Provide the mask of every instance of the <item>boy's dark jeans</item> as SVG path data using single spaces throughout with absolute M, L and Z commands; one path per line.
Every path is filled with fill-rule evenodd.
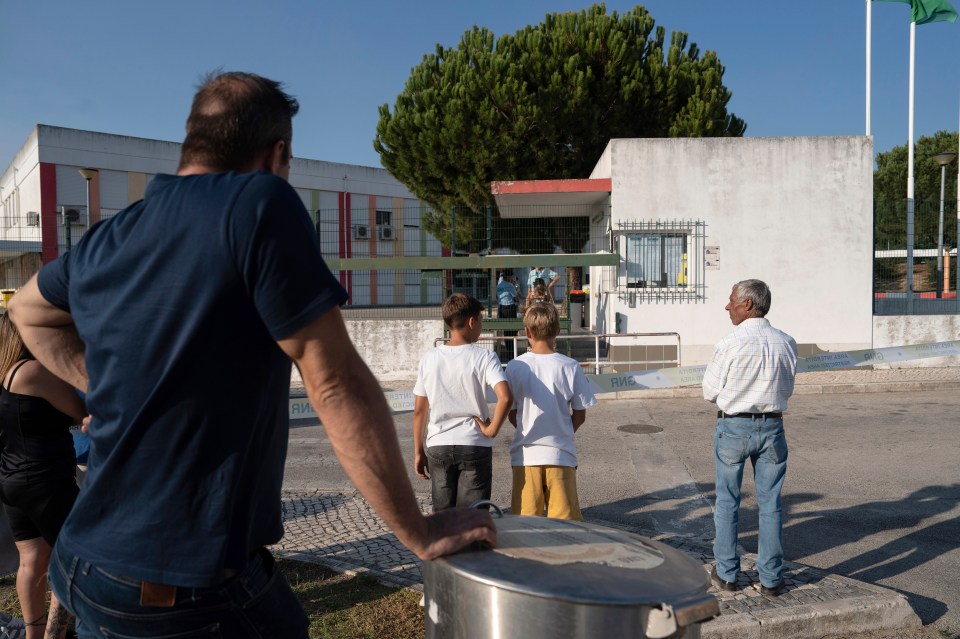
M 430 446 L 426 450 L 432 487 L 433 511 L 437 512 L 454 507 L 466 508 L 477 501 L 490 499 L 492 484 L 492 447 L 460 445 Z

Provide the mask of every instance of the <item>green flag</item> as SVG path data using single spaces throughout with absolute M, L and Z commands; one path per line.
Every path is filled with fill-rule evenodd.
M 911 21 L 919 25 L 928 23 L 944 21 L 953 23 L 956 22 L 958 15 L 956 10 L 945 0 L 873 0 L 883 2 L 899 2 L 906 3 L 911 5 Z

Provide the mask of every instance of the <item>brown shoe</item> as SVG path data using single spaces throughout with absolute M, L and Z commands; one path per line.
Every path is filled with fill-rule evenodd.
M 725 591 L 732 592 L 738 590 L 736 583 L 723 580 L 718 575 L 715 564 L 711 571 L 710 578 L 711 582 L 718 588 Z
M 782 578 L 781 581 L 775 586 L 769 588 L 765 586 L 761 585 L 760 591 L 762 595 L 774 597 L 778 597 L 785 585 Z

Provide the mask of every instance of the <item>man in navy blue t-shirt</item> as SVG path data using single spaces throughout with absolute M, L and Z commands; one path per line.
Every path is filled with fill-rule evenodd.
M 169 635 L 216 627 L 222 637 L 306 637 L 307 618 L 263 547 L 278 541 L 283 534 L 280 494 L 288 434 L 287 405 L 291 360 L 298 365 L 310 398 L 348 475 L 406 545 L 426 560 L 479 540 L 496 541 L 491 518 L 477 510 L 423 516 L 409 484 L 388 407 L 378 384 L 353 347 L 338 309 L 348 296 L 324 264 L 302 201 L 288 183 L 293 118 L 299 106 L 277 83 L 252 74 L 226 73 L 208 78 L 194 98 L 177 176 L 156 175 L 142 201 L 90 229 L 71 251 L 45 267 L 10 301 L 10 312 L 32 352 L 48 368 L 87 394 L 91 446 L 86 484 L 59 537 L 50 568 L 50 580 L 60 601 L 77 616 L 81 637 Z

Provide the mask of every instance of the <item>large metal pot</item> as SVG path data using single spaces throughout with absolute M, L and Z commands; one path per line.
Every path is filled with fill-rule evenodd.
M 497 519 L 497 549 L 468 551 L 424 563 L 423 570 L 425 594 L 426 633 L 427 639 L 475 639 L 516 637 L 526 639 L 668 637 L 699 638 L 699 623 L 719 614 L 717 601 L 706 593 L 710 580 L 702 565 L 677 550 L 638 535 L 589 523 L 510 515 Z

